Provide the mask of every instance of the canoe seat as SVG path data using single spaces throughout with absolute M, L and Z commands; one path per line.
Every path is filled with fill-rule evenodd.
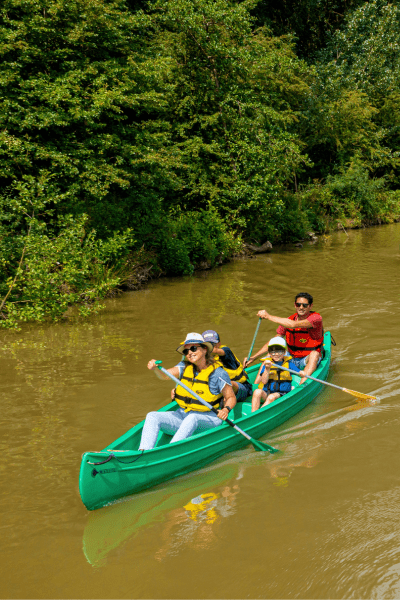
M 238 402 L 234 408 L 233 411 L 233 416 L 234 420 L 236 420 L 244 416 L 248 416 L 251 412 L 251 400 L 249 397 L 249 401 L 243 402 Z

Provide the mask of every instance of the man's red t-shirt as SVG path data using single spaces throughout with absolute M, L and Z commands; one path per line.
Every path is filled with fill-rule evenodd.
M 311 339 L 317 340 L 323 336 L 323 324 L 321 315 L 317 313 L 310 313 L 306 319 L 314 326 L 308 330 Z M 280 325 L 277 329 L 277 334 L 283 337 L 286 337 L 286 333 L 288 330 L 284 327 Z M 303 316 L 300 320 L 304 320 Z M 294 320 L 298 320 L 298 317 Z

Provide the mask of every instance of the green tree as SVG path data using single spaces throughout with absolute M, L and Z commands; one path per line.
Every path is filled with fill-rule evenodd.
M 174 141 L 185 156 L 184 168 L 178 172 L 185 186 L 171 199 L 186 210 L 213 207 L 225 218 L 229 219 L 230 226 L 263 240 L 278 233 L 273 221 L 282 220 L 284 211 L 283 192 L 296 171 L 302 170 L 309 160 L 303 152 L 303 145 L 295 131 L 296 124 L 301 115 L 300 109 L 308 91 L 307 82 L 310 70 L 305 63 L 296 59 L 290 39 L 271 38 L 265 30 L 252 31 L 252 21 L 248 9 L 254 4 L 247 2 L 235 3 L 224 0 L 177 0 L 173 2 L 159 2 L 155 4 L 157 19 L 161 28 L 159 43 L 173 60 L 172 71 L 176 84 L 170 98 Z
M 76 214 L 87 213 L 100 234 L 105 236 L 139 218 L 149 217 L 158 211 L 164 187 L 174 187 L 174 175 L 168 168 L 168 162 L 180 161 L 177 151 L 172 158 L 168 153 L 169 123 L 161 118 L 166 108 L 165 92 L 170 84 L 164 80 L 169 58 L 155 56 L 148 47 L 152 32 L 151 18 L 142 11 L 130 12 L 123 0 L 50 0 L 44 3 L 39 0 L 4 0 L 0 10 L 1 101 L 0 122 L 0 183 L 4 186 L 27 177 L 40 178 L 42 173 L 51 173 L 52 186 L 48 193 L 49 203 L 63 198 L 56 211 Z

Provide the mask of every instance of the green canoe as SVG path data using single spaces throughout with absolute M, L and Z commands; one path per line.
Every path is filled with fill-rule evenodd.
M 79 482 L 80 494 L 83 502 L 89 510 L 97 509 L 121 497 L 135 493 L 170 479 L 202 467 L 227 452 L 239 449 L 249 444 L 245 438 L 227 424 L 196 434 L 189 438 L 169 445 L 171 436 L 160 433 L 155 449 L 140 453 L 138 449 L 144 420 L 100 452 L 85 452 L 82 457 Z M 310 380 L 299 387 L 299 378 L 293 377 L 294 390 L 265 407 L 251 414 L 251 402 L 239 402 L 229 416 L 237 425 L 255 439 L 260 438 L 296 414 L 312 401 L 321 389 L 323 384 Z M 328 373 L 331 354 L 331 337 L 328 331 L 324 338 L 325 355 L 313 377 L 325 380 Z M 255 365 L 247 369 L 250 381 L 254 382 L 259 366 Z M 175 410 L 177 405 L 174 401 L 159 410 L 161 411 Z

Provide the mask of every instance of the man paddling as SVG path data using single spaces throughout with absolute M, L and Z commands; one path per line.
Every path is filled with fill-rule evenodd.
M 323 334 L 323 324 L 321 314 L 311 310 L 313 303 L 313 297 L 307 293 L 298 293 L 295 298 L 295 304 L 296 312 L 288 318 L 283 318 L 271 315 L 266 310 L 262 310 L 257 313 L 258 317 L 269 320 L 279 325 L 277 329 L 277 335 L 286 339 L 288 350 L 298 368 L 304 371 L 305 375 L 311 375 L 316 369 L 322 358 Z M 268 344 L 265 344 L 258 352 L 251 357 L 245 358 L 244 365 L 247 366 L 253 362 L 268 350 Z M 301 382 L 305 381 L 304 377 Z

